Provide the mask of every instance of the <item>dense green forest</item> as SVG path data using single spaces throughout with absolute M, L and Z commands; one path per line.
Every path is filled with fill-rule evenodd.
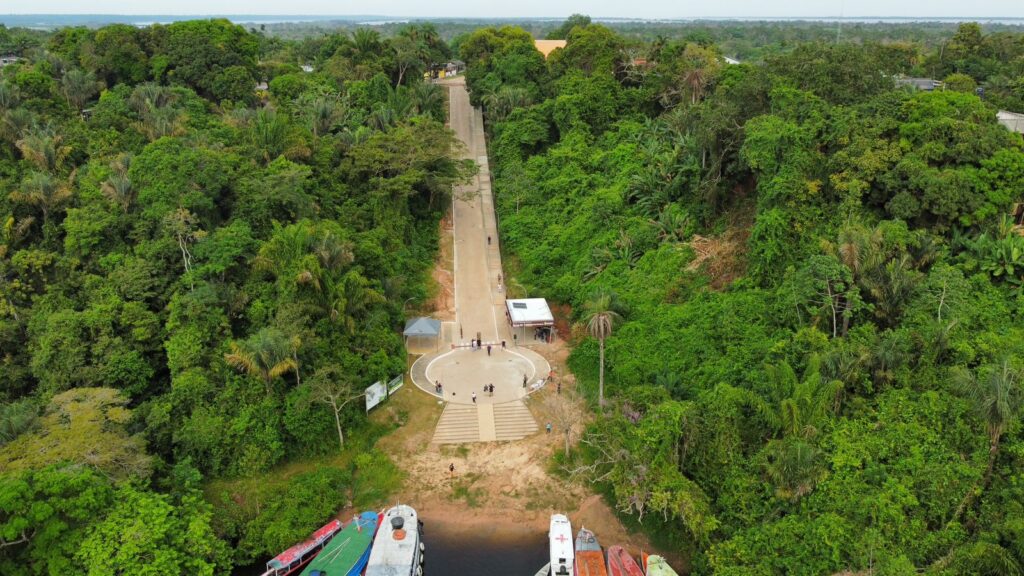
M 0 51 L 25 57 L 0 72 L 0 574 L 218 574 L 272 555 L 302 538 L 347 503 L 380 503 L 399 473 L 373 443 L 387 429 L 368 422 L 351 393 L 406 369 L 400 329 L 406 303 L 428 300 L 441 219 L 453 184 L 471 172 L 452 158 L 443 91 L 421 79 L 430 67 L 457 56 L 467 62 L 472 100 L 485 107 L 509 287 L 571 306 L 574 348 L 570 362 L 598 414 L 573 456 L 558 460 L 561 471 L 596 482 L 622 513 L 689 556 L 693 573 L 710 574 L 948 573 L 1017 574 L 1024 568 L 1024 443 L 1021 422 L 1024 357 L 1024 240 L 1006 214 L 1024 195 L 1024 143 L 995 122 L 996 107 L 1024 111 L 1024 35 L 1006 29 L 940 25 L 864 27 L 835 43 L 835 29 L 826 25 L 706 24 L 660 30 L 631 23 L 610 29 L 578 17 L 531 31 L 569 41 L 546 61 L 518 28 L 450 29 L 417 23 L 285 37 L 214 20 L 145 27 L 66 28 L 50 33 L 0 27 Z M 898 73 L 946 79 L 946 91 L 920 93 L 894 87 Z M 307 460 L 322 463 L 286 478 L 263 482 L 278 466 Z M 237 478 L 256 480 L 245 494 L 210 487 Z M 752 63 L 725 65 L 722 55 L 749 57 Z
M 1024 238 L 1007 215 L 1024 196 L 1024 141 L 995 122 L 997 106 L 1024 111 L 1024 36 L 963 25 L 940 48 L 898 43 L 804 43 L 765 59 L 763 65 L 725 65 L 715 44 L 686 38 L 641 44 L 582 18 L 567 33 L 568 45 L 543 60 L 526 32 L 512 27 L 481 29 L 459 43 L 473 100 L 484 106 L 510 288 L 570 304 L 575 324 L 570 364 L 599 412 L 574 456 L 560 462 L 564 472 L 597 482 L 620 511 L 690 555 L 692 572 L 703 574 L 1020 574 L 1024 565 L 1024 436 L 1021 429 L 1024 365 Z M 947 80 L 945 91 L 921 92 L 895 87 L 895 75 L 923 73 Z
M 282 46 L 221 19 L 139 28 L 126 25 L 63 29 L 47 37 L 6 30 L 0 40 L 18 46 L 23 60 L 0 69 L 0 417 L 0 570 L 1 574 L 224 574 L 235 564 L 264 560 L 308 535 L 347 502 L 378 502 L 395 467 L 372 448 L 375 431 L 351 396 L 373 382 L 403 373 L 402 303 L 427 299 L 438 226 L 453 184 L 470 174 L 467 167 L 450 159 L 454 137 L 445 127 L 445 96 L 441 88 L 422 81 L 424 69 L 448 58 L 447 47 L 429 26 L 409 26 L 392 39 L 368 30 Z M 356 432 L 344 466 L 324 466 L 246 494 L 203 496 L 204 479 L 254 477 L 287 460 L 337 453 L 349 430 Z M 297 62 L 317 62 L 316 72 L 302 72 Z

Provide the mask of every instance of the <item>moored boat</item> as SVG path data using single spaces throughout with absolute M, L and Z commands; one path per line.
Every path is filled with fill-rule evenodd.
M 405 505 L 398 505 L 387 510 L 381 517 L 380 526 L 374 539 L 366 566 L 365 576 L 422 576 L 422 569 L 424 546 L 421 539 L 420 523 L 416 512 L 412 507 Z
M 380 513 L 370 511 L 362 513 L 338 532 L 308 564 L 300 575 L 305 576 L 358 576 L 366 565 L 370 552 L 370 547 L 376 533 L 380 519 Z
M 342 523 L 338 520 L 333 520 L 313 533 L 310 538 L 289 548 L 266 563 L 266 570 L 262 576 L 288 576 L 295 574 L 310 562 L 322 549 L 326 543 L 342 529 Z
M 616 545 L 608 548 L 607 553 L 607 560 L 608 576 L 645 576 L 644 572 L 631 555 L 621 546 Z
M 673 569 L 671 567 L 663 557 L 658 555 L 650 555 L 645 557 L 646 572 L 646 576 L 678 576 L 677 572 Z
M 551 516 L 549 530 L 549 544 L 550 556 L 549 575 L 554 576 L 572 576 L 574 555 L 571 525 L 569 520 L 565 515 L 556 514 Z
M 605 565 L 605 560 L 600 546 L 593 532 L 585 528 L 581 528 L 578 533 L 575 542 L 575 572 L 576 576 L 607 576 Z

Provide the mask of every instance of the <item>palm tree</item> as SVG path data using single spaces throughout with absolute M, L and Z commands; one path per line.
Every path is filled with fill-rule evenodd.
M 60 180 L 49 174 L 38 172 L 33 172 L 23 181 L 20 189 L 10 193 L 9 197 L 12 202 L 31 205 L 41 210 L 44 228 L 52 212 L 58 209 L 72 197 L 72 190 L 68 183 Z
M 820 451 L 805 440 L 796 439 L 774 440 L 769 444 L 768 454 L 770 458 L 766 466 L 767 475 L 776 488 L 775 493 L 778 498 L 793 502 L 810 493 L 821 476 Z
M 0 137 L 14 144 L 23 136 L 35 125 L 36 120 L 32 112 L 23 108 L 16 108 L 5 110 L 0 118 Z
M 361 62 L 366 58 L 375 57 L 380 51 L 380 34 L 375 30 L 368 28 L 357 28 L 352 34 L 352 39 L 355 52 L 356 60 Z
M 411 98 L 417 114 L 422 115 L 431 115 L 442 110 L 444 99 L 441 88 L 435 84 L 421 82 L 411 86 Z
M 184 113 L 177 109 L 168 106 L 166 107 L 150 107 L 141 113 L 142 120 L 134 125 L 152 142 L 166 136 L 177 136 L 185 133 L 184 122 L 186 118 Z
M 72 69 L 65 72 L 62 78 L 61 83 L 62 91 L 66 98 L 69 104 L 78 110 L 82 110 L 84 106 L 98 91 L 98 84 L 94 74 L 80 69 Z
M 126 213 L 135 196 L 135 192 L 128 174 L 132 157 L 129 152 L 118 156 L 110 165 L 112 172 L 111 176 L 101 184 L 101 191 L 108 200 L 118 205 Z
M 598 292 L 592 299 L 585 304 L 585 319 L 590 336 L 596 338 L 599 343 L 599 406 L 603 411 L 604 403 L 604 372 L 605 340 L 612 334 L 614 325 L 622 317 L 613 309 L 614 299 L 609 292 Z
M 336 98 L 330 97 L 317 97 L 310 105 L 308 109 L 308 115 L 310 130 L 315 137 L 319 137 L 329 133 L 334 126 L 345 116 L 345 110 L 344 105 Z
M 299 345 L 295 338 L 290 338 L 276 328 L 266 327 L 244 341 L 230 343 L 230 353 L 224 355 L 228 364 L 263 381 L 269 394 L 270 382 L 292 370 L 299 370 L 295 352 Z
M 255 147 L 261 152 L 264 162 L 268 163 L 279 156 L 284 155 L 289 157 L 305 155 L 308 151 L 304 141 L 294 130 L 287 115 L 279 114 L 272 108 L 266 108 L 257 113 L 250 128 L 250 138 Z
M 27 133 L 15 143 L 24 158 L 36 165 L 39 169 L 54 173 L 61 169 L 66 158 L 72 149 L 68 146 L 62 146 L 62 137 L 44 129 L 38 129 Z
M 952 373 L 954 384 L 967 393 L 973 404 L 975 410 L 984 423 L 989 438 L 989 456 L 985 474 L 979 487 L 983 490 L 990 480 L 1002 436 L 1019 418 L 1024 400 L 1020 383 L 1022 376 L 1021 371 L 1014 368 L 1007 358 L 1000 363 L 985 367 L 980 371 L 982 378 L 964 367 L 955 367 Z M 968 506 L 976 491 L 972 488 L 954 515 L 954 520 Z
M 798 379 L 792 367 L 785 361 L 779 364 L 768 366 L 765 371 L 772 386 L 772 396 L 776 406 L 764 405 L 764 409 L 759 409 L 765 419 L 786 437 L 809 439 L 817 435 L 820 425 L 825 419 L 827 414 L 835 411 L 844 384 L 838 380 L 825 380 L 821 373 L 821 362 L 818 356 L 814 355 L 810 357 L 802 379 Z
M 7 81 L 2 81 L 0 84 L 0 110 L 6 111 L 15 108 L 20 100 L 19 89 L 17 85 Z
M 166 107 L 175 98 L 170 88 L 153 83 L 144 83 L 135 87 L 132 94 L 129 99 L 129 106 L 137 113 L 141 115 L 151 109 Z

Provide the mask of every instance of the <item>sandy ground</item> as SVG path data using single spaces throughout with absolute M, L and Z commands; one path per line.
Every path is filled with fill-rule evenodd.
M 566 513 L 575 527 L 583 525 L 594 530 L 604 546 L 620 544 L 635 554 L 655 551 L 645 535 L 628 532 L 608 505 L 584 482 L 572 482 L 550 472 L 553 454 L 563 449 L 563 438 L 557 429 L 550 435 L 543 432 L 520 441 L 443 446 L 431 444 L 433 430 L 442 409 L 436 400 L 407 385 L 373 417 L 383 419 L 398 418 L 397 414 L 407 414 L 407 423 L 380 441 L 378 446 L 389 454 L 407 475 L 396 500 L 414 504 L 425 522 L 443 523 L 447 534 L 487 535 L 494 538 L 514 541 L 546 533 L 551 513 Z M 539 350 L 559 374 L 566 374 L 565 361 L 568 351 L 564 343 L 557 342 Z M 555 393 L 555 386 L 550 386 L 530 397 L 528 404 L 542 424 L 546 423 L 545 398 Z M 574 378 L 563 375 L 563 390 L 572 390 Z M 674 565 L 682 565 L 678 556 L 669 553 Z M 456 466 L 455 476 L 449 477 L 448 464 Z

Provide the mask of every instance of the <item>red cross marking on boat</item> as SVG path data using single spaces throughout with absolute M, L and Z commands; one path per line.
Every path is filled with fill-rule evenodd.
M 555 539 L 562 543 L 566 542 L 567 540 L 567 539 L 564 535 L 560 535 Z

